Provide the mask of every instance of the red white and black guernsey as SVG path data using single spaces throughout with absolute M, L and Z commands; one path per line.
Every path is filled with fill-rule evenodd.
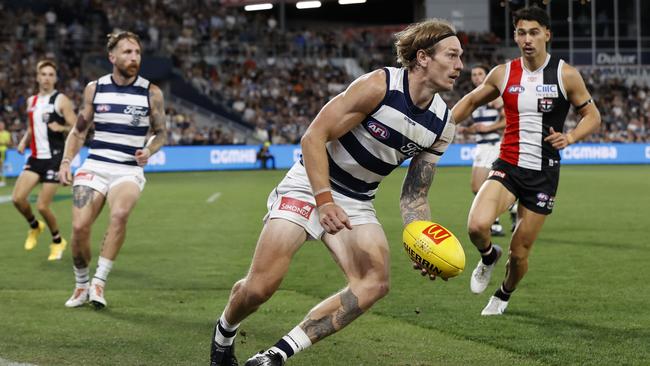
M 506 127 L 501 145 L 499 159 L 519 167 L 538 171 L 549 168 L 558 169 L 560 158 L 559 151 L 552 147 L 550 143 L 543 141 L 549 135 L 551 126 L 556 132 L 562 132 L 563 128 L 570 106 L 562 80 L 562 68 L 564 61 L 560 58 L 548 55 L 545 64 L 537 70 L 531 71 L 526 69 L 520 57 L 506 64 L 506 71 L 504 81 L 500 91 L 503 99 L 506 118 Z
M 28 108 L 28 115 L 29 121 L 32 131 L 30 144 L 31 154 L 31 158 L 38 159 L 56 159 L 62 156 L 65 140 L 65 135 L 61 132 L 56 132 L 47 127 L 49 123 L 56 123 L 65 126 L 65 120 L 59 108 L 58 96 L 62 94 L 55 90 L 47 95 L 33 95 L 29 101 Z

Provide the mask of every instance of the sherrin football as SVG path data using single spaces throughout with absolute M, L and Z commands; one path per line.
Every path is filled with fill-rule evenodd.
M 412 261 L 417 263 L 430 273 L 445 279 L 455 277 L 463 271 L 465 266 L 465 255 L 462 247 L 456 236 L 440 224 L 435 223 L 428 221 L 415 221 L 408 224 L 403 231 L 403 245 L 406 252 Z

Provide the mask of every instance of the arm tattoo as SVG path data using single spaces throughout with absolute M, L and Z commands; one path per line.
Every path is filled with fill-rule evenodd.
M 308 337 L 314 342 L 318 341 L 330 335 L 343 328 L 360 316 L 364 312 L 359 306 L 358 297 L 348 288 L 340 293 L 339 297 L 341 305 L 333 314 L 329 314 L 319 319 L 313 319 L 308 316 L 301 325 Z
M 82 208 L 91 202 L 93 197 L 94 191 L 92 188 L 85 186 L 74 186 L 73 191 L 73 203 L 74 207 L 78 208 Z
M 436 164 L 422 159 L 414 158 L 410 165 L 403 184 L 400 200 L 400 207 L 403 220 L 405 225 L 416 220 L 430 220 L 430 210 L 427 195 L 434 177 Z
M 147 146 L 152 155 L 155 153 L 166 143 L 167 135 L 165 119 L 164 102 L 162 92 L 157 89 L 150 89 L 149 96 L 151 103 L 150 125 L 155 137 Z

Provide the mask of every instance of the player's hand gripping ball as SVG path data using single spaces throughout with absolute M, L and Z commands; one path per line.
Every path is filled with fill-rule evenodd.
M 407 254 L 413 262 L 417 263 L 430 274 L 446 279 L 457 276 L 464 270 L 465 264 L 465 255 L 462 246 L 454 234 L 439 224 L 427 221 L 415 221 L 408 224 L 403 231 L 403 246 Z

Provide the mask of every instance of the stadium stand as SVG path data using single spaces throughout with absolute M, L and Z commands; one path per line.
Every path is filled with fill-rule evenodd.
M 82 87 L 100 73 L 85 61 L 90 53 L 102 54 L 105 34 L 114 29 L 130 28 L 142 37 L 146 54 L 171 59 L 175 71 L 185 85 L 211 101 L 211 105 L 200 104 L 197 98 L 185 98 L 190 93 L 166 93 L 171 103 L 168 112 L 169 142 L 178 145 L 231 144 L 267 141 L 277 144 L 297 142 L 323 103 L 339 93 L 355 76 L 384 65 L 394 65 L 391 35 L 404 25 L 348 27 L 332 29 L 326 26 L 281 30 L 274 16 L 261 13 L 248 13 L 235 8 L 224 7 L 215 2 L 187 1 L 129 2 L 121 0 L 114 2 L 89 1 L 80 6 L 73 1 L 49 2 L 44 5 L 2 5 L 7 21 L 0 31 L 0 116 L 17 143 L 26 129 L 25 98 L 33 92 L 33 70 L 39 59 L 47 57 L 59 61 L 59 89 L 71 96 L 75 105 L 80 105 Z M 603 114 L 603 123 L 600 131 L 588 140 L 595 142 L 650 142 L 650 103 L 648 83 L 631 83 L 628 79 L 607 77 L 598 70 L 584 70 L 582 74 Z M 464 61 L 466 67 L 479 62 L 495 65 L 507 57 L 500 51 L 504 42 L 492 33 L 461 33 L 460 38 L 465 50 Z M 450 105 L 472 88 L 467 71 L 458 81 L 455 91 L 443 96 Z M 572 128 L 577 119 L 571 113 L 566 127 Z M 458 134 L 456 142 L 470 142 L 469 137 Z M 158 80 L 164 87 L 171 80 Z

